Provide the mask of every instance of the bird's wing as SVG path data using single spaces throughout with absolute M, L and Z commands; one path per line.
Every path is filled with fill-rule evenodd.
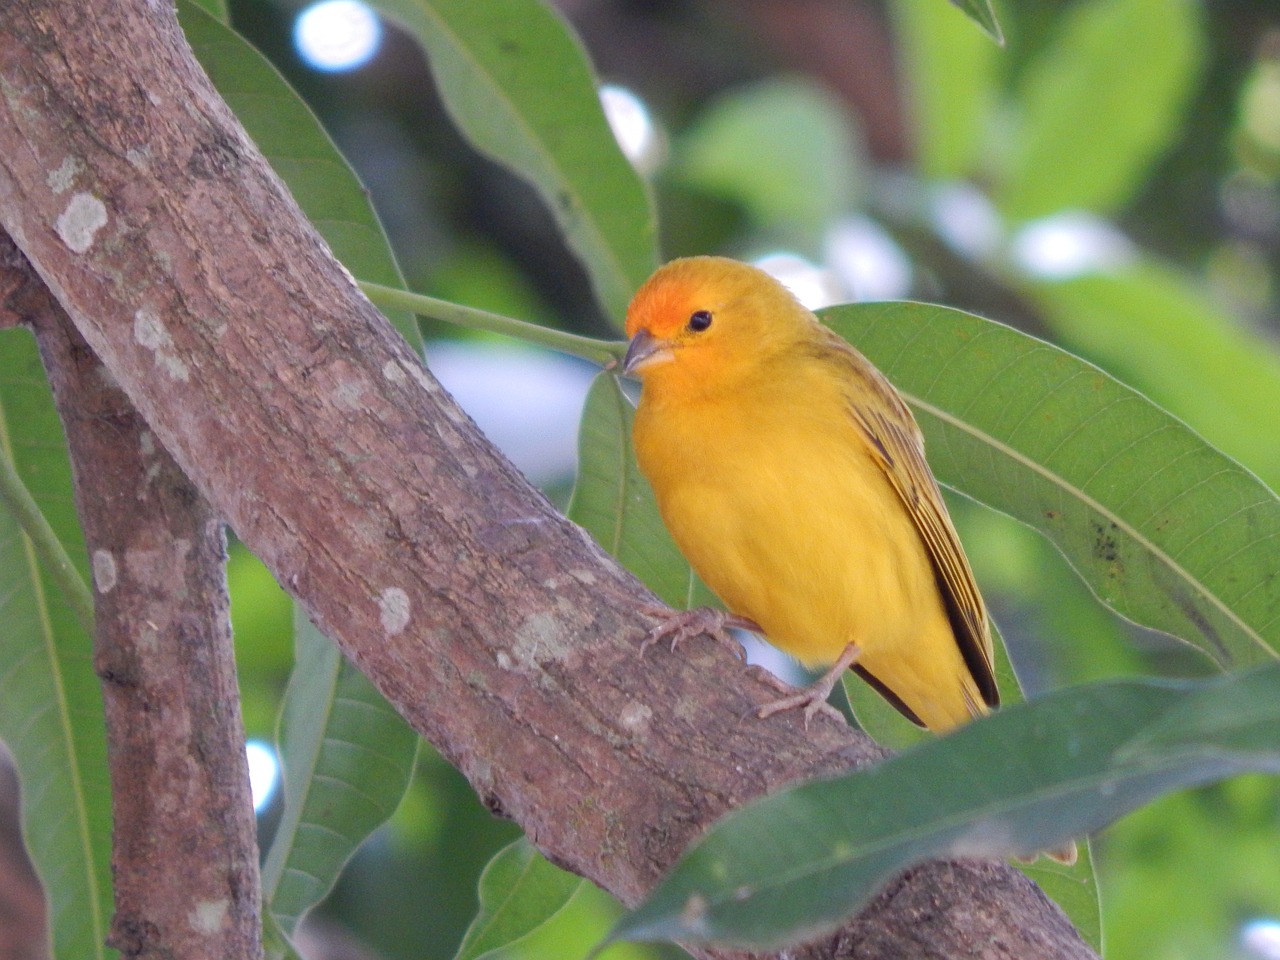
M 915 524 L 931 556 L 957 641 L 984 701 L 990 706 L 998 705 L 998 692 L 994 677 L 992 642 L 985 605 L 936 481 L 925 459 L 923 438 L 915 419 L 895 388 L 869 361 L 832 332 L 832 346 L 842 366 L 849 365 L 850 382 L 862 384 L 884 402 L 873 405 L 850 400 L 850 413 Z

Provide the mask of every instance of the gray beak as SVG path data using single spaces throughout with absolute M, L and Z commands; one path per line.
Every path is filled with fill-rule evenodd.
M 631 375 L 650 358 L 663 349 L 664 343 L 642 328 L 631 340 L 623 360 L 621 368 L 623 375 Z

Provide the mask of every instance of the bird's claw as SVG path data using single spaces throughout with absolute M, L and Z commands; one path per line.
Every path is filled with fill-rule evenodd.
M 841 713 L 826 702 L 836 684 L 844 674 L 859 658 L 861 651 L 856 643 L 849 643 L 834 664 L 811 686 L 798 692 L 790 694 L 765 705 L 758 710 L 757 716 L 761 719 L 789 710 L 804 707 L 804 726 L 807 731 L 811 718 L 819 712 L 824 712 L 843 723 L 845 719 Z
M 795 709 L 803 708 L 803 723 L 806 731 L 813 716 L 822 712 L 841 723 L 845 723 L 845 717 L 825 700 L 831 691 L 812 687 L 796 693 L 770 702 L 759 708 L 756 715 L 760 719 L 765 719 L 775 714 Z
M 1034 863 L 1039 857 L 1043 856 L 1069 867 L 1074 865 L 1078 859 L 1078 849 L 1075 841 L 1069 841 L 1061 846 L 1050 850 L 1044 850 L 1026 854 L 1019 854 L 1014 857 L 1019 863 L 1028 864 Z
M 660 619 L 659 624 L 648 631 L 640 646 L 641 657 L 654 644 L 669 638 L 672 652 L 683 641 L 702 634 L 709 635 L 741 660 L 745 661 L 746 655 L 742 644 L 729 633 L 730 627 L 758 631 L 759 627 L 751 621 L 713 608 L 702 607 L 689 610 L 675 611 L 664 608 L 645 608 L 643 612 Z

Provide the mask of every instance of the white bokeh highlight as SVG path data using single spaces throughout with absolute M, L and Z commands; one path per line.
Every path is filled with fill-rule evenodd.
M 382 24 L 375 11 L 361 0 L 321 0 L 304 8 L 295 20 L 293 34 L 295 48 L 304 62 L 314 69 L 326 72 L 341 72 L 356 69 L 368 63 L 378 52 L 382 38 Z
M 269 802 L 280 781 L 280 766 L 274 749 L 268 744 L 255 740 L 249 740 L 246 744 L 246 752 L 254 810 L 258 812 Z

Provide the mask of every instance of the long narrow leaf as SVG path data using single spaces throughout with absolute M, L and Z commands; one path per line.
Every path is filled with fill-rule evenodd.
M 116 956 L 104 944 L 112 908 L 110 873 L 110 801 L 101 695 L 93 669 L 91 640 L 48 571 L 41 569 L 31 544 L 7 510 L 0 509 L 0 610 L 5 628 L 0 631 L 0 734 L 14 755 L 22 785 L 22 828 L 27 847 L 50 900 L 50 925 L 54 956 L 97 958 Z M 26 330 L 0 333 L 0 455 L 9 457 L 83 579 L 88 577 L 86 552 L 72 502 L 70 469 L 61 430 L 34 343 Z
M 844 306 L 824 311 L 824 319 L 879 366 L 908 397 L 926 434 L 930 462 L 941 481 L 1040 530 L 1059 548 L 1097 595 L 1124 617 L 1192 642 L 1222 667 L 1238 668 L 1275 659 L 1280 633 L 1280 580 L 1271 574 L 1280 567 L 1280 500 L 1255 476 L 1211 447 L 1188 427 L 1097 368 L 1057 348 L 990 321 L 949 308 L 909 303 Z
M 364 280 L 403 289 L 404 281 L 380 222 L 360 181 L 308 107 L 273 66 L 240 36 L 191 0 L 179 0 L 177 11 L 189 44 L 218 90 L 279 175 L 289 187 L 299 205 L 349 271 Z M 387 316 L 416 351 L 421 353 L 422 341 L 414 315 L 407 311 L 390 311 Z
M 1280 771 L 1280 663 L 1199 683 L 1112 682 L 1061 691 L 1000 713 L 866 769 L 828 781 L 812 782 L 765 798 L 727 816 L 697 844 L 642 906 L 615 927 L 610 940 L 671 940 L 771 949 L 824 933 L 866 902 L 884 881 L 910 865 L 935 856 L 1007 856 L 1056 846 L 1075 835 L 1095 830 L 1163 793 L 1249 771 Z
M 1275 411 L 1280 408 L 1280 354 L 1274 339 L 1243 324 L 1209 288 L 1183 272 L 1153 259 L 1139 257 L 1101 271 L 1058 281 L 1022 279 L 1018 286 L 1037 302 L 1058 343 L 1098 362 L 1197 429 L 1203 429 L 1224 452 L 1246 463 L 1274 488 L 1280 483 L 1280 444 L 1275 443 Z
M 614 320 L 620 320 L 632 293 L 656 265 L 656 220 L 646 187 L 621 152 L 604 116 L 587 54 L 567 24 L 547 4 L 532 0 L 374 0 L 379 9 L 405 26 L 424 48 L 445 105 L 459 129 L 475 147 L 532 184 L 555 217 L 568 244 L 587 269 L 599 301 Z
M 1062 908 L 1082 937 L 1101 953 L 1102 945 L 1102 921 L 1099 889 L 1088 837 L 1075 838 L 1077 858 L 1073 864 L 1067 865 L 1047 857 L 1040 857 L 1028 863 L 1018 863 L 1019 869 L 1035 880 L 1042 890 Z M 933 739 L 933 735 L 909 722 L 862 679 L 850 671 L 843 677 L 843 686 L 860 727 L 878 743 L 899 750 Z M 996 673 L 1003 709 L 1026 700 L 998 632 L 995 639 Z
M 285 809 L 262 871 L 263 900 L 286 935 L 292 935 L 300 918 L 331 889 L 344 865 L 372 831 L 392 815 L 408 787 L 419 739 L 373 686 L 299 611 L 295 618 L 296 665 L 287 689 L 282 710 L 279 741 L 284 775 Z

